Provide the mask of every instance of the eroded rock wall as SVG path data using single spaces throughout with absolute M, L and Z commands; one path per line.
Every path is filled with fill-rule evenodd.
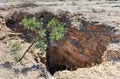
M 81 67 L 89 67 L 95 64 L 100 64 L 102 61 L 102 57 L 107 46 L 110 43 L 111 39 L 112 32 L 112 28 L 109 27 L 104 25 L 100 25 L 90 24 L 90 26 L 86 26 L 86 28 L 84 29 L 79 30 L 74 28 L 69 28 L 68 32 L 67 32 L 65 37 L 62 40 L 55 42 L 57 44 L 53 46 L 48 46 L 47 51 L 47 56 L 46 54 L 47 59 L 47 63 L 48 69 L 49 69 L 51 73 L 53 73 L 58 70 L 67 69 L 71 69 L 69 70 L 75 69 Z

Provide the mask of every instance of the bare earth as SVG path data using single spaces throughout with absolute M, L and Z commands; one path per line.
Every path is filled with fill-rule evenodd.
M 18 54 L 21 58 L 21 56 L 30 44 L 21 39 L 17 36 L 19 34 L 17 34 L 8 28 L 6 26 L 5 22 L 5 18 L 9 17 L 9 15 L 15 12 L 20 12 L 20 11 L 24 12 L 35 13 L 39 11 L 46 10 L 51 12 L 55 14 L 61 13 L 66 11 L 70 12 L 71 15 L 76 14 L 82 14 L 82 15 L 72 18 L 71 17 L 73 26 L 77 28 L 79 26 L 80 22 L 79 22 L 75 19 L 79 17 L 91 22 L 92 21 L 106 24 L 111 26 L 115 28 L 114 29 L 113 32 L 116 34 L 120 34 L 120 1 L 107 1 L 103 0 L 99 1 L 83 1 L 85 0 L 77 1 L 69 1 L 71 0 L 65 1 L 55 1 L 39 0 L 35 1 L 29 0 L 9 0 L 11 2 L 8 2 L 8 0 L 1 0 L 0 1 L 0 79 L 47 79 L 46 75 L 44 75 L 44 71 L 47 71 L 42 63 L 38 63 L 34 60 L 37 56 L 36 55 L 36 51 L 29 51 L 23 60 L 19 63 L 18 64 L 15 60 L 16 54 L 13 54 L 12 50 L 14 44 L 19 43 L 22 50 L 19 51 Z M 104 62 L 99 65 L 94 66 L 90 68 L 78 68 L 77 70 L 73 71 L 64 70 L 62 71 L 57 72 L 52 76 L 47 72 L 46 72 L 48 75 L 50 79 L 120 79 L 120 63 L 119 59 L 117 60 L 112 60 L 105 62 Z M 107 50 L 111 50 L 115 51 L 120 54 L 120 42 L 114 43 L 115 42 L 108 44 Z M 42 66 L 44 67 L 43 70 L 42 70 L 35 66 L 43 67 Z M 31 5 L 26 5 L 29 4 Z M 5 36 L 8 35 L 10 36 Z

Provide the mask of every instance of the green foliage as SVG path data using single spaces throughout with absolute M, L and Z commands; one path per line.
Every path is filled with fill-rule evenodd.
M 94 8 L 92 8 L 92 12 L 97 13 L 98 11 Z
M 21 49 L 20 44 L 16 43 L 15 42 L 12 46 L 12 51 L 16 53 L 17 52 L 19 52 L 22 48 Z
M 38 29 L 41 25 L 42 24 L 35 19 L 31 18 L 29 18 L 25 17 L 22 21 L 21 23 L 23 24 L 24 28 L 24 29 L 28 29 L 33 31 L 37 31 L 35 30 Z
M 62 39 L 62 38 L 64 35 L 66 31 L 66 29 L 65 29 L 63 24 L 59 22 L 55 19 L 54 18 L 50 21 L 49 22 L 47 26 L 47 27 L 50 31 L 50 40 L 53 41 L 57 40 Z
M 66 31 L 66 30 L 63 25 L 63 24 L 59 22 L 55 19 L 54 18 L 48 22 L 47 27 L 48 28 L 44 28 L 42 25 L 43 23 L 42 22 L 38 22 L 36 19 L 28 18 L 25 17 L 22 21 L 23 22 L 21 22 L 24 28 L 24 29 L 34 31 L 36 35 L 36 37 L 32 39 L 36 44 L 35 43 L 35 47 L 40 49 L 40 51 L 44 52 L 46 49 L 48 42 L 46 39 L 49 39 L 45 37 L 46 35 L 46 31 L 49 31 L 50 33 L 50 38 L 49 36 L 50 40 L 50 41 L 54 41 L 57 40 L 62 39 L 62 38 L 64 35 Z
M 35 47 L 39 49 L 40 49 L 41 52 L 44 52 L 45 51 L 47 46 L 45 42 L 43 40 L 39 39 L 36 43 Z
M 46 46 L 47 44 L 45 42 L 45 40 L 43 40 L 42 36 L 43 38 L 42 34 L 40 35 L 35 38 L 33 38 L 33 42 L 34 40 L 36 44 L 35 43 L 35 48 L 39 49 L 42 53 L 43 52 L 46 50 Z
M 12 55 L 13 55 L 15 60 L 18 61 L 20 58 L 20 54 L 19 53 L 22 49 L 21 45 L 19 43 L 15 43 L 12 45 L 12 49 L 11 52 L 12 50 Z
M 43 38 L 44 38 L 46 30 L 42 29 L 44 30 L 37 30 L 41 28 L 39 27 L 43 27 L 41 25 L 43 24 L 35 19 L 31 18 L 29 18 L 25 17 L 22 21 L 21 24 L 22 22 L 23 26 L 24 29 L 34 31 L 36 35 L 36 37 L 32 39 L 35 43 L 35 47 L 40 49 L 40 51 L 44 52 L 46 49 L 45 45 L 46 47 L 46 44 L 44 42 Z

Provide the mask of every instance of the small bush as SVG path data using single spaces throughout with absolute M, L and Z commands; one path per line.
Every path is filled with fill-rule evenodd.
M 24 28 L 24 29 L 28 29 L 33 31 L 37 31 L 35 30 L 37 29 L 41 26 L 40 21 L 39 23 L 36 19 L 30 18 L 25 17 L 22 21 L 21 23 L 23 24 Z
M 62 38 L 64 35 L 66 31 L 66 28 L 65 30 L 64 25 L 54 18 L 48 22 L 47 26 L 46 27 L 48 28 L 43 27 L 42 25 L 43 23 L 36 20 L 37 19 L 29 18 L 25 17 L 22 21 L 23 22 L 21 22 L 24 28 L 24 29 L 34 31 L 36 35 L 37 36 L 32 39 L 35 43 L 35 47 L 40 49 L 40 51 L 44 52 L 46 49 L 47 45 L 50 41 L 54 41 L 57 40 L 62 39 Z M 46 34 L 48 30 L 49 32 L 49 36 L 47 39 Z M 47 40 L 50 39 L 49 41 Z
M 58 21 L 53 18 L 51 21 L 50 20 L 47 26 L 47 27 L 50 31 L 50 40 L 53 41 L 57 40 L 62 39 L 62 38 L 64 35 L 66 31 L 66 30 L 63 25 L 63 24 L 58 22 Z
M 15 43 L 12 45 L 12 49 L 11 52 L 12 50 L 12 55 L 13 55 L 15 60 L 18 61 L 20 58 L 20 54 L 19 53 L 22 49 L 21 45 L 19 43 Z
M 92 12 L 97 13 L 98 11 L 94 8 L 92 8 Z

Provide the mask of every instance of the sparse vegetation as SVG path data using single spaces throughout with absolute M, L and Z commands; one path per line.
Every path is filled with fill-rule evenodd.
M 66 31 L 66 28 L 65 30 L 64 25 L 54 18 L 48 22 L 47 26 L 43 27 L 42 25 L 43 23 L 42 22 L 38 22 L 35 18 L 29 18 L 25 17 L 22 21 L 21 23 L 23 26 L 25 30 L 29 30 L 34 32 L 35 33 L 35 37 L 33 37 L 32 41 L 36 44 L 34 45 L 36 48 L 40 48 L 39 49 L 42 53 L 45 52 L 47 45 L 52 41 L 53 42 L 57 40 L 62 39 L 62 38 L 64 35 Z M 48 33 L 48 38 L 47 36 Z
M 106 10 L 105 9 L 101 9 L 101 12 L 106 12 Z
M 58 21 L 53 18 L 51 21 L 50 20 L 47 26 L 48 30 L 49 28 L 50 34 L 50 40 L 53 41 L 57 40 L 62 39 L 62 38 L 64 35 L 66 31 L 66 30 L 63 25 L 64 24 L 59 23 Z
M 14 59 L 18 62 L 20 58 L 20 54 L 19 53 L 22 49 L 21 45 L 18 43 L 14 43 L 12 46 L 11 52 L 12 50 L 12 54 L 14 57 Z
M 41 26 L 40 22 L 39 22 L 34 18 L 29 18 L 25 17 L 22 21 L 21 23 L 23 24 L 25 30 L 26 28 L 28 31 L 28 29 L 33 31 L 37 31 L 37 29 Z
M 4 43 L 8 44 L 6 45 L 9 46 L 10 46 L 11 43 L 10 38 L 8 34 L 5 35 Z
M 21 24 L 22 22 L 23 26 L 24 29 L 33 31 L 36 35 L 35 38 L 34 38 L 31 40 L 35 42 L 35 47 L 41 49 L 39 50 L 44 52 L 46 48 L 45 45 L 46 47 L 46 45 L 43 39 L 45 35 L 45 31 L 47 30 L 41 30 L 42 26 L 40 25 L 42 25 L 40 21 L 39 23 L 35 18 L 29 18 L 25 17 L 22 21 Z
M 92 12 L 97 13 L 97 10 L 94 8 L 92 8 Z

